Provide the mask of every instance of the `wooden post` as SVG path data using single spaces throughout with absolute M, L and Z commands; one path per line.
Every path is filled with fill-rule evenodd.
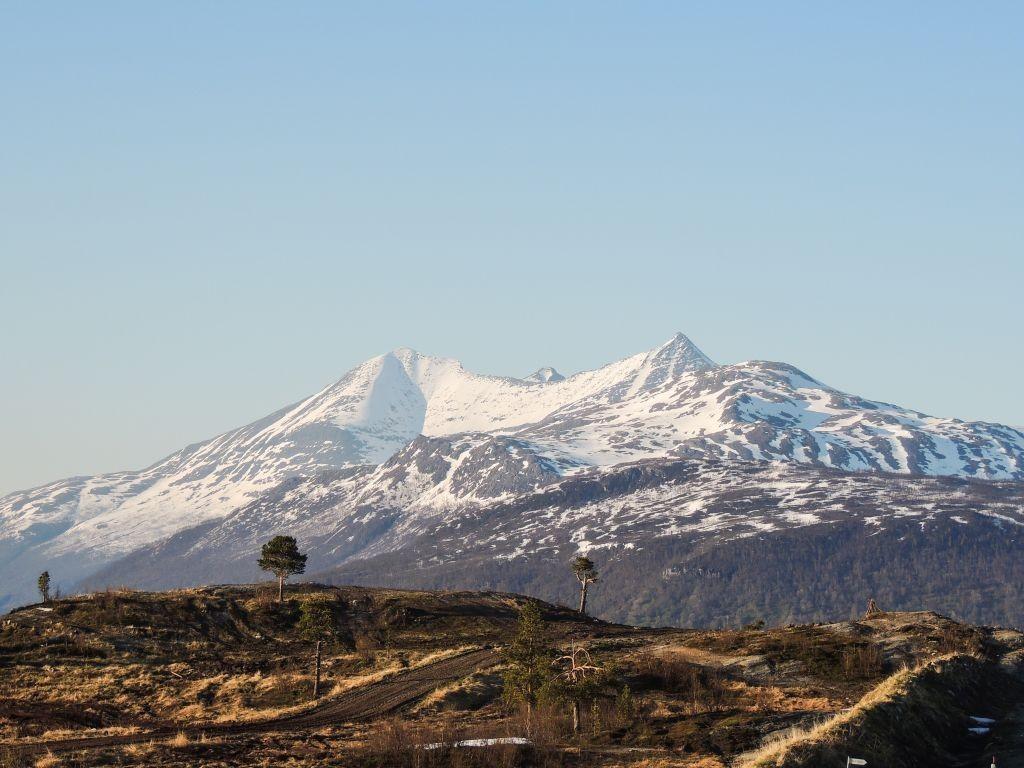
M 315 672 L 313 694 L 313 698 L 316 699 L 319 697 L 320 682 L 321 676 L 321 649 L 322 641 L 318 640 L 316 641 L 315 662 Z

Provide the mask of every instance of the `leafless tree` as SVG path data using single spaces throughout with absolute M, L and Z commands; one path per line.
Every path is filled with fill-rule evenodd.
M 588 650 L 573 643 L 569 653 L 555 659 L 554 665 L 563 668 L 558 677 L 565 683 L 570 698 L 574 733 L 578 733 L 580 724 L 580 701 L 589 692 L 593 685 L 603 674 L 604 670 L 594 663 Z

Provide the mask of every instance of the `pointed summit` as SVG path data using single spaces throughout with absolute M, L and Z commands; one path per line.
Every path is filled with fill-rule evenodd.
M 671 368 L 673 373 L 677 374 L 688 371 L 703 370 L 716 367 L 715 363 L 706 355 L 683 333 L 677 332 L 673 337 L 659 347 L 651 351 L 646 361 Z
M 533 383 L 552 383 L 565 380 L 565 377 L 552 367 L 548 366 L 539 369 L 529 376 L 522 380 Z
M 709 358 L 687 337 L 681 333 L 676 333 L 670 340 L 646 354 L 628 391 L 627 397 L 631 397 L 640 392 L 653 390 L 684 375 L 704 371 L 718 366 Z

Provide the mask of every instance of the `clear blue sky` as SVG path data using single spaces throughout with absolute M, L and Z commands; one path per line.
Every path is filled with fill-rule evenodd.
M 547 363 L 569 373 L 648 348 L 682 329 L 715 360 L 782 359 L 841 389 L 942 415 L 1024 424 L 1021 299 L 1024 280 L 1024 6 L 1020 2 L 816 3 L 616 2 L 258 3 L 7 2 L 0 9 L 0 492 L 68 475 L 143 466 L 181 446 L 244 423 L 311 393 L 363 359 L 399 345 L 460 358 L 475 371 L 523 375 Z

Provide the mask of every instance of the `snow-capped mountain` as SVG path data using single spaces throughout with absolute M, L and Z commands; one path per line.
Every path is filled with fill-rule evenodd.
M 524 381 L 535 383 L 552 383 L 562 381 L 566 378 L 552 367 L 542 367 L 529 376 L 525 377 Z
M 152 588 L 261 579 L 253 555 L 270 535 L 285 531 L 298 537 L 309 557 L 309 571 L 317 580 L 423 588 L 492 588 L 522 591 L 565 602 L 571 597 L 565 562 L 577 552 L 588 552 L 615 586 L 596 603 L 603 615 L 631 622 L 728 622 L 757 604 L 754 617 L 821 619 L 864 608 L 855 599 L 845 604 L 832 585 L 866 573 L 871 593 L 915 607 L 928 595 L 928 606 L 977 619 L 1021 622 L 1021 546 L 1024 533 L 1024 484 L 841 471 L 794 463 L 677 459 L 659 459 L 595 468 L 561 476 L 526 446 L 508 438 L 476 434 L 453 438 L 419 438 L 382 465 L 296 478 L 222 519 L 188 529 L 119 560 L 86 580 L 89 587 L 126 583 Z M 761 548 L 781 561 L 760 575 Z M 708 589 L 720 593 L 714 610 L 707 610 Z M 785 593 L 801 594 L 803 605 L 795 605 Z
M 292 479 L 217 522 L 202 527 L 201 536 L 189 531 L 140 552 L 148 565 L 151 555 L 175 549 L 186 555 L 187 568 L 159 569 L 167 574 L 186 570 L 197 583 L 256 577 L 252 555 L 272 532 L 285 530 L 305 542 L 313 571 L 393 553 L 420 542 L 429 547 L 431 563 L 457 562 L 473 552 L 506 561 L 527 554 L 630 550 L 656 538 L 684 536 L 688 539 L 742 537 L 801 527 L 857 520 L 877 533 L 895 520 L 914 520 L 925 526 L 949 519 L 964 525 L 979 516 L 1024 529 L 1024 485 L 1015 483 L 940 482 L 935 479 L 814 469 L 793 463 L 666 459 L 621 464 L 563 475 L 528 444 L 506 437 L 474 433 L 451 438 L 418 438 L 381 465 Z
M 183 530 L 209 525 L 253 504 L 267 503 L 286 480 L 342 470 L 352 493 L 362 493 L 371 473 L 375 491 L 404 448 L 417 449 L 417 437 L 445 438 L 451 448 L 432 469 L 401 470 L 422 474 L 429 499 L 419 497 L 416 483 L 403 483 L 400 497 L 372 502 L 398 512 L 413 505 L 412 493 L 419 509 L 441 509 L 529 492 L 566 475 L 629 462 L 677 457 L 789 462 L 832 468 L 1024 481 L 1024 434 L 1008 427 L 931 417 L 899 407 L 842 394 L 786 364 L 758 362 L 718 366 L 680 333 L 659 347 L 594 370 L 564 377 L 547 367 L 525 379 L 479 375 L 465 370 L 459 362 L 401 348 L 367 361 L 315 395 L 252 424 L 182 450 L 144 470 L 65 480 L 0 498 L 0 583 L 10 586 L 11 601 L 27 599 L 36 574 L 45 567 L 69 585 L 112 561 Z M 453 473 L 447 485 L 431 480 L 441 470 Z M 270 509 L 262 527 L 282 524 Z

